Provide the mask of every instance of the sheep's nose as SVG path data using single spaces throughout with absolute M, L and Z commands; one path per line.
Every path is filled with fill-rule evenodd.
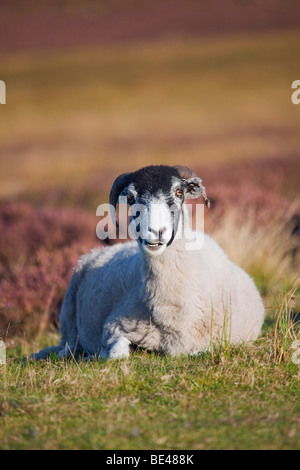
M 167 231 L 167 227 L 163 227 L 163 228 L 159 230 L 159 240 L 161 241 L 163 238 L 163 234 Z
M 163 238 L 163 234 L 167 231 L 167 227 L 164 227 L 158 230 L 152 229 L 154 228 L 149 227 L 149 232 L 150 232 L 157 237 L 157 238 L 160 242 Z

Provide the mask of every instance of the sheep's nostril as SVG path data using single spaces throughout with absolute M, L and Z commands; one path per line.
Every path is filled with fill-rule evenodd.
M 148 231 L 157 237 L 158 236 L 159 236 L 160 231 L 158 231 L 154 229 L 151 227 L 150 228 L 149 226 Z
M 163 227 L 162 229 L 156 230 L 149 226 L 148 231 L 151 233 L 156 237 L 157 241 L 162 241 L 163 237 L 163 234 L 167 231 L 167 227 Z
M 165 227 L 159 230 L 159 240 L 161 240 L 163 236 L 163 234 L 167 231 L 167 227 Z

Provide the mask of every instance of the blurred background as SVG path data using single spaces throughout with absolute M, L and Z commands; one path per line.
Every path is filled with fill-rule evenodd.
M 83 0 L 13 1 L 0 3 L 0 79 L 6 83 L 6 105 L 0 105 L 0 336 L 44 328 L 57 323 L 58 313 L 70 274 L 79 254 L 101 243 L 95 236 L 97 205 L 107 201 L 111 184 L 120 173 L 151 164 L 183 164 L 197 171 L 204 181 L 213 206 L 206 212 L 205 229 L 217 239 L 233 259 L 253 275 L 268 305 L 272 304 L 269 286 L 291 286 L 299 282 L 300 213 L 299 207 L 300 145 L 300 106 L 291 103 L 292 82 L 300 78 L 300 12 L 297 0 L 269 0 L 248 2 L 244 0 L 107 0 L 99 2 Z

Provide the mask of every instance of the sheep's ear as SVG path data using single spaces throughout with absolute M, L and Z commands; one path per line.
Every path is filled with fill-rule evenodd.
M 210 202 L 206 194 L 205 188 L 202 184 L 202 181 L 193 170 L 185 166 L 179 165 L 175 165 L 174 167 L 178 172 L 179 176 L 183 181 L 185 185 L 185 199 L 197 198 L 201 196 L 203 197 L 206 206 L 210 208 Z
M 197 177 L 192 177 L 190 178 L 189 178 L 184 181 L 185 185 L 185 198 L 188 199 L 197 198 L 201 196 L 203 197 L 205 205 L 210 208 L 210 202 L 206 194 L 206 191 L 204 185 L 202 185 L 202 181 L 201 178 Z

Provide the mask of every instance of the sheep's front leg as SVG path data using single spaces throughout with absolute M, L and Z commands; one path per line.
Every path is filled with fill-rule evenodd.
M 129 357 L 130 353 L 130 349 L 129 344 L 130 346 L 130 341 L 124 336 L 120 336 L 111 344 L 107 352 L 107 357 L 113 359 L 128 357 Z
M 135 311 L 133 307 L 130 314 L 126 315 L 118 315 L 116 312 L 109 318 L 104 326 L 102 337 L 102 346 L 101 357 L 114 358 L 129 357 L 130 353 L 130 345 L 134 345 L 140 347 L 151 350 L 159 350 L 160 333 L 156 327 L 152 325 L 149 317 L 140 311 Z
M 114 320 L 106 323 L 104 327 L 102 338 L 102 347 L 100 355 L 101 357 L 106 358 L 116 359 L 118 358 L 129 357 L 130 353 L 130 344 L 131 342 L 128 338 L 128 331 L 124 330 L 116 317 Z

